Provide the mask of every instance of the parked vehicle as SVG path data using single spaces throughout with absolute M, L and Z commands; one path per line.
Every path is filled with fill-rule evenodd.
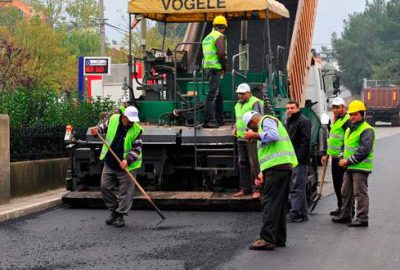
M 372 125 L 375 125 L 377 121 L 390 122 L 392 126 L 400 126 L 400 85 L 394 85 L 389 81 L 384 81 L 368 80 L 364 79 L 364 87 L 361 94 L 363 100 L 367 107 L 366 121 Z

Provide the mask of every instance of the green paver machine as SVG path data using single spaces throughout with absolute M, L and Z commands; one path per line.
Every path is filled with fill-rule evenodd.
M 304 104 L 304 94 L 307 84 L 307 68 L 311 62 L 311 41 L 316 9 L 316 1 L 289 0 L 280 2 L 272 0 L 131 0 L 128 6 L 130 22 L 146 19 L 167 23 L 189 23 L 185 39 L 174 48 L 159 48 L 146 51 L 141 57 L 129 56 L 129 74 L 137 75 L 136 67 L 140 63 L 144 68 L 143 81 L 136 80 L 137 89 L 133 89 L 134 81 L 137 76 L 131 76 L 127 83 L 131 103 L 138 107 L 141 121 L 144 128 L 143 139 L 143 167 L 138 171 L 137 178 L 145 187 L 163 191 L 184 191 L 224 189 L 238 187 L 238 164 L 235 143 L 231 128 L 234 121 L 234 105 L 236 101 L 235 88 L 244 81 L 249 84 L 254 95 L 264 101 L 266 113 L 273 114 L 284 120 L 285 103 L 290 99 L 295 99 Z M 224 15 L 230 24 L 225 33 L 228 43 L 228 71 L 224 76 L 221 83 L 223 98 L 224 125 L 217 129 L 202 129 L 205 99 L 209 88 L 202 65 L 201 41 L 210 32 L 212 19 L 218 15 Z M 74 191 L 82 184 L 91 191 L 99 188 L 101 162 L 93 160 L 99 155 L 100 143 L 88 133 L 86 149 L 80 152 L 78 147 L 72 154 L 71 164 L 67 179 L 67 189 Z M 305 112 L 312 122 L 312 154 L 315 160 L 319 153 L 320 121 L 310 108 L 304 108 Z M 311 170 L 310 184 L 316 187 L 316 170 Z M 83 171 L 84 156 L 90 153 L 91 158 Z M 142 93 L 139 97 L 134 95 L 138 90 Z M 130 25 L 130 42 L 133 34 Z

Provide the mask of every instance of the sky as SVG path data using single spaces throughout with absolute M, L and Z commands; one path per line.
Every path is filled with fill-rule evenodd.
M 348 19 L 349 14 L 353 14 L 355 12 L 360 12 L 364 10 L 366 0 L 319 0 L 319 3 L 317 15 L 316 25 L 314 33 L 313 47 L 318 49 L 322 43 L 322 45 L 330 45 L 331 36 L 333 32 L 340 34 L 343 28 L 343 21 Z M 120 28 L 127 29 L 128 20 L 127 11 L 128 0 L 104 0 L 105 6 L 105 16 L 108 20 L 107 22 Z M 122 37 L 122 35 L 108 26 L 106 29 L 106 35 L 109 41 L 114 40 L 119 41 Z

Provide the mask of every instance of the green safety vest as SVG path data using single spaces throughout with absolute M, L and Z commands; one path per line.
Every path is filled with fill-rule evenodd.
M 269 115 L 265 115 L 259 123 L 259 134 L 263 133 L 263 128 L 262 124 L 264 119 L 268 118 L 272 119 L 277 122 L 278 126 L 279 140 L 275 142 L 270 143 L 265 146 L 261 145 L 261 141 L 258 141 L 258 158 L 260 165 L 260 170 L 262 171 L 273 167 L 279 165 L 286 164 L 290 164 L 295 168 L 298 164 L 297 158 L 293 146 L 286 130 L 282 123 L 276 118 Z
M 345 130 L 343 130 L 342 126 L 349 120 L 349 116 L 347 113 L 345 116 L 341 118 L 336 120 L 333 124 L 329 134 L 328 145 L 327 154 L 333 157 L 339 157 L 344 145 L 344 138 Z
M 360 137 L 363 132 L 367 129 L 372 129 L 375 135 L 375 130 L 365 121 L 357 127 L 354 131 L 350 133 L 350 128 L 346 129 L 344 140 L 344 158 L 347 159 L 355 153 L 360 146 Z M 358 163 L 349 165 L 347 169 L 359 170 L 368 172 L 372 172 L 373 166 L 374 150 L 372 149 L 367 158 L 362 161 Z
M 132 147 L 132 144 L 142 130 L 142 128 L 139 124 L 135 122 L 132 126 L 127 132 L 124 142 L 124 149 L 123 158 L 125 159 Z M 111 116 L 109 122 L 106 137 L 106 142 L 110 147 L 114 139 L 120 123 L 119 119 L 121 114 L 115 114 Z M 142 154 L 141 152 L 136 161 L 132 162 L 128 167 L 129 172 L 130 171 L 141 167 L 142 161 Z M 100 161 L 104 159 L 109 149 L 104 145 L 103 145 L 100 157 Z
M 260 102 L 260 105 L 263 106 L 263 101 L 253 96 L 252 96 L 244 103 L 237 102 L 235 106 L 236 124 L 235 122 L 236 132 L 236 136 L 239 138 L 244 138 L 244 135 L 247 128 L 244 121 L 243 120 L 243 116 L 245 113 L 253 110 L 253 106 L 256 102 Z
M 218 31 L 213 29 L 210 34 L 209 34 L 203 39 L 202 46 L 204 58 L 203 67 L 204 69 L 211 68 L 221 70 L 222 66 L 219 60 L 217 53 L 217 48 L 215 44 L 216 40 L 221 36 L 225 36 L 220 32 Z M 227 47 L 226 38 L 225 41 L 225 53 L 227 49 Z

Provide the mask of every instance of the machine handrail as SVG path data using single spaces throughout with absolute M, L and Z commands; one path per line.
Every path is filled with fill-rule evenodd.
M 243 52 L 236 54 L 232 57 L 232 69 L 231 73 L 232 85 L 232 99 L 233 109 L 235 105 L 235 80 L 235 76 L 238 75 L 245 79 L 247 79 L 247 75 L 241 73 L 235 69 L 235 60 L 240 56 L 245 54 L 248 58 L 248 53 L 247 51 L 243 51 Z M 232 121 L 234 121 L 234 114 L 232 114 Z

